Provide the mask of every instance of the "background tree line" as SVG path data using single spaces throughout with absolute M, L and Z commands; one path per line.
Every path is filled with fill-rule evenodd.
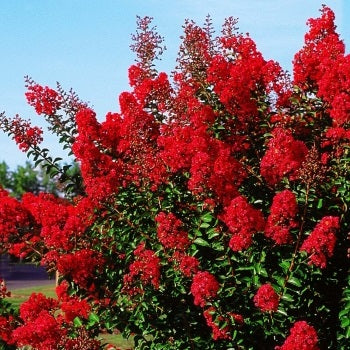
M 63 189 L 58 176 L 52 176 L 52 174 L 48 173 L 44 163 L 36 167 L 31 162 L 27 161 L 24 165 L 19 165 L 12 171 L 5 161 L 1 161 L 0 164 L 0 186 L 9 191 L 12 196 L 20 199 L 24 193 L 29 192 L 36 194 L 43 192 L 51 193 L 60 196 Z M 80 173 L 77 165 L 73 165 L 69 170 L 71 175 Z

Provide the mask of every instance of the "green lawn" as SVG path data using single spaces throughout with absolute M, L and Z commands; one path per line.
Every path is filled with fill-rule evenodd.
M 18 309 L 21 303 L 27 300 L 29 296 L 33 293 L 41 293 L 48 297 L 56 298 L 55 287 L 54 283 L 53 285 L 45 285 L 32 287 L 28 287 L 24 288 L 11 290 L 11 295 L 7 300 L 12 304 L 14 308 Z
M 30 287 L 24 288 L 11 290 L 11 296 L 7 300 L 12 304 L 14 308 L 18 309 L 21 303 L 27 300 L 29 296 L 33 293 L 41 293 L 48 297 L 56 298 L 55 285 L 43 285 L 41 286 Z M 102 343 L 107 343 L 115 346 L 117 349 L 124 350 L 133 349 L 133 341 L 125 339 L 119 334 L 101 334 L 100 337 L 102 339 Z

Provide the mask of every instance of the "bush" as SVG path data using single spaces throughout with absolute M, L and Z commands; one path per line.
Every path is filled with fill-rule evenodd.
M 138 61 L 128 69 L 131 91 L 120 94 L 120 113 L 107 113 L 104 122 L 98 122 L 94 111 L 71 91 L 67 93 L 58 85 L 56 90 L 40 86 L 27 77 L 27 100 L 48 122 L 64 148 L 69 148 L 80 166 L 81 174 L 69 175 L 67 166 L 60 168 L 60 159 L 51 159 L 48 150 L 40 148 L 41 130 L 18 117 L 11 119 L 2 114 L 1 126 L 37 164 L 44 161 L 49 172 L 59 177 L 66 191 L 65 199 L 43 193 L 36 195 L 26 193 L 20 202 L 1 191 L 0 237 L 4 251 L 33 260 L 59 272 L 58 301 L 36 294 L 24 303 L 10 325 L 8 315 L 1 316 L 0 332 L 9 327 L 13 331 L 6 341 L 17 346 L 29 345 L 37 349 L 97 349 L 103 346 L 94 338 L 101 330 L 112 331 L 118 329 L 126 337 L 135 334 L 135 349 L 345 349 L 349 336 L 348 245 L 350 188 L 349 176 L 350 104 L 350 59 L 335 29 L 333 11 L 323 6 L 320 18 L 311 19 L 303 48 L 295 55 L 293 81 L 277 62 L 265 60 L 250 37 L 238 33 L 235 19 L 227 18 L 220 37 L 214 37 L 209 17 L 203 28 L 190 21 L 186 23 L 172 84 L 165 73 L 157 71 L 153 62 L 164 50 L 162 39 L 151 25 L 151 17 L 140 18 L 132 47 Z

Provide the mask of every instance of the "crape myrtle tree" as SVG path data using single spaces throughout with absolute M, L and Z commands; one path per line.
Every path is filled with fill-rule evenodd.
M 80 167 L 81 176 L 69 176 L 67 167 L 59 167 L 59 159 L 50 158 L 48 150 L 40 147 L 43 132 L 18 116 L 12 119 L 1 114 L 1 126 L 35 162 L 46 161 L 60 178 L 66 194 L 64 199 L 45 193 L 25 193 L 20 201 L 10 197 L 4 189 L 0 193 L 0 238 L 2 251 L 30 259 L 58 272 L 60 277 L 56 300 L 35 293 L 20 306 L 19 313 L 12 312 L 4 290 L 1 295 L 0 336 L 8 348 L 29 345 L 34 349 L 101 349 L 98 333 L 118 330 L 126 337 L 133 336 L 136 349 L 272 349 L 287 350 L 346 349 L 350 337 L 349 316 L 348 246 L 350 190 L 349 148 L 350 132 L 350 57 L 336 31 L 333 11 L 324 5 L 319 18 L 310 19 L 304 45 L 293 59 L 293 79 L 275 62 L 265 60 L 250 37 L 239 32 L 234 18 L 226 19 L 220 36 L 215 37 L 209 17 L 203 27 L 186 20 L 176 67 L 171 82 L 166 73 L 156 71 L 155 61 L 164 50 L 163 40 L 152 26 L 150 17 L 139 18 L 131 47 L 138 59 L 129 69 L 130 92 L 122 92 L 119 98 L 120 113 L 109 112 L 103 122 L 98 121 L 94 111 L 73 92 L 41 86 L 28 77 L 26 99 L 47 121 L 63 146 L 71 151 Z

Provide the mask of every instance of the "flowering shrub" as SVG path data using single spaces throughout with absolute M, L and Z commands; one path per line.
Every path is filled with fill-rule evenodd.
M 350 336 L 349 313 L 348 245 L 350 190 L 349 144 L 350 136 L 350 57 L 335 30 L 333 11 L 323 6 L 319 18 L 310 20 L 303 48 L 295 55 L 293 80 L 275 61 L 266 61 L 250 37 L 237 32 L 235 19 L 227 18 L 220 37 L 214 38 L 210 18 L 203 27 L 186 21 L 173 81 L 164 73 L 157 71 L 154 61 L 163 52 L 162 39 L 151 25 L 151 18 L 140 18 L 132 47 L 138 58 L 129 70 L 131 91 L 120 94 L 120 112 L 109 112 L 104 121 L 98 121 L 95 112 L 72 91 L 66 93 L 59 84 L 56 90 L 39 85 L 26 77 L 28 103 L 46 120 L 64 148 L 70 149 L 80 167 L 81 174 L 72 174 L 40 146 L 42 132 L 17 116 L 13 119 L 1 114 L 0 125 L 37 164 L 44 160 L 49 173 L 58 177 L 67 196 L 61 199 L 49 194 L 25 194 L 20 201 L 10 197 L 4 189 L 0 191 L 0 233 L 1 251 L 34 261 L 60 274 L 56 300 L 33 294 L 21 307 L 18 315 L 11 311 L 2 291 L 0 295 L 0 337 L 10 347 L 29 345 L 34 349 L 96 349 L 104 347 L 96 337 L 101 331 L 120 331 L 126 337 L 134 335 L 135 349 L 345 349 Z

